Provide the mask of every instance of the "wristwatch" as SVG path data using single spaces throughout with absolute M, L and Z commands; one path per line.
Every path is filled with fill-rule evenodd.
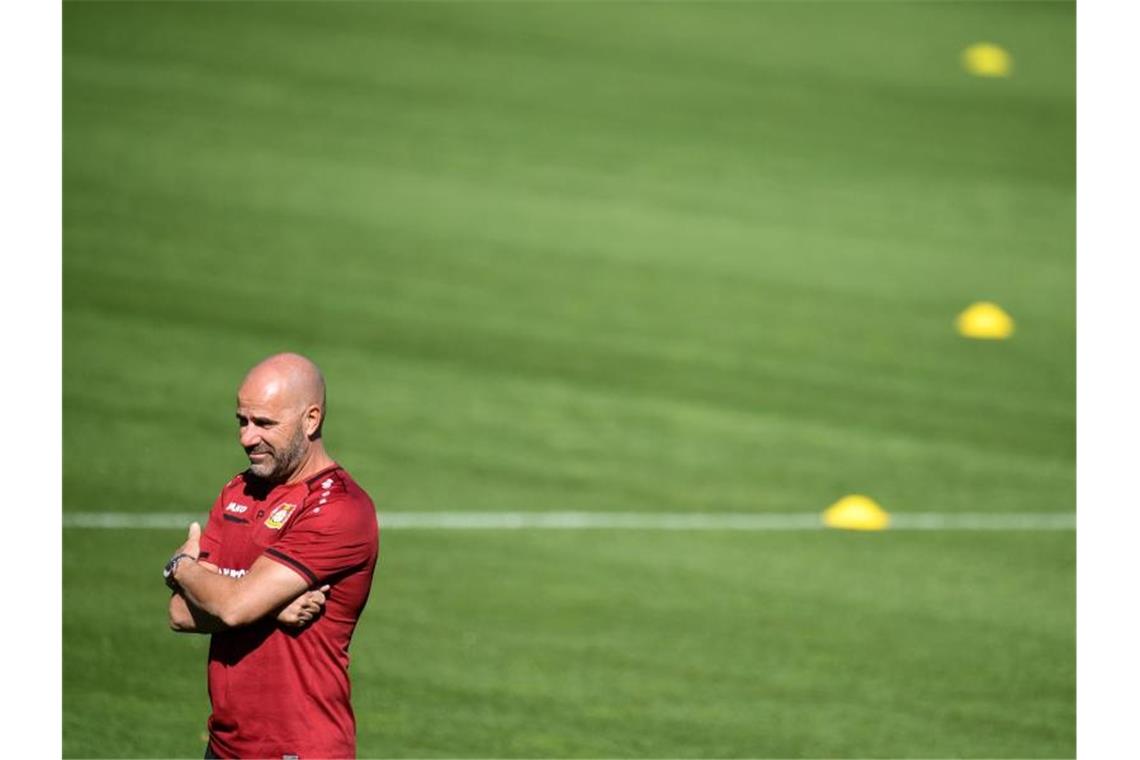
M 178 563 L 184 558 L 195 559 L 195 558 L 184 552 L 175 555 L 167 562 L 163 570 L 163 575 L 166 585 L 173 590 L 176 589 L 177 584 L 173 576 Z

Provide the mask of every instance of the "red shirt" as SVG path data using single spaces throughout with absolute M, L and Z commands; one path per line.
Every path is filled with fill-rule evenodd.
M 271 615 L 251 625 L 213 634 L 209 651 L 208 687 L 212 710 L 208 725 L 212 750 L 221 757 L 301 757 L 342 758 L 355 756 L 355 721 L 350 702 L 348 649 L 352 633 L 368 598 L 379 548 L 379 528 L 373 502 L 342 468 L 334 465 L 304 481 L 268 489 L 246 473 L 234 477 L 223 489 L 210 514 L 200 545 L 202 558 L 229 575 L 243 576 L 261 555 L 290 567 L 308 580 L 313 589 L 327 583 L 332 586 L 323 613 L 309 626 L 296 632 L 279 626 Z

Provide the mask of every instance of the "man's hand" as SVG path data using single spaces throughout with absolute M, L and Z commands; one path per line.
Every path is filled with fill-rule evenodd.
M 178 591 L 175 576 L 178 564 L 183 561 L 196 562 L 200 553 L 200 542 L 201 530 L 198 522 L 193 522 L 188 531 L 188 538 L 184 543 L 172 556 L 163 569 L 163 577 L 166 584 L 171 590 Z
M 175 591 L 170 600 L 169 607 L 169 621 L 171 629 L 176 632 L 212 634 L 227 629 L 219 619 L 189 605 L 185 599 L 179 591 Z M 199 560 L 198 566 L 217 574 L 220 570 L 216 565 Z
M 299 629 L 304 627 L 320 615 L 327 600 L 326 592 L 330 589 L 330 585 L 324 585 L 320 589 L 306 592 L 298 597 L 278 614 L 277 621 L 285 627 Z
M 184 553 L 196 560 L 200 553 L 200 545 L 201 529 L 198 522 L 192 522 L 189 527 L 187 540 L 173 555 Z

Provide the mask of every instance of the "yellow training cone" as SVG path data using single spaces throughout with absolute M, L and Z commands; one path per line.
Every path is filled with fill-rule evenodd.
M 870 498 L 862 495 L 849 495 L 844 497 L 823 512 L 823 521 L 826 526 L 839 529 L 872 531 L 887 529 L 890 519 L 888 513 Z
M 962 336 L 975 339 L 1000 340 L 1009 338 L 1014 333 L 1014 323 L 1010 315 L 999 306 L 991 302 L 976 302 L 959 314 L 956 320 L 956 326 L 958 331 Z
M 1008 51 L 997 44 L 983 42 L 974 44 L 966 48 L 962 54 L 962 63 L 966 70 L 973 75 L 981 77 L 1009 77 L 1012 69 L 1012 58 Z

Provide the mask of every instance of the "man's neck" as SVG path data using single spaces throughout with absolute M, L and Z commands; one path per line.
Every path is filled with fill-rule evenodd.
M 290 485 L 306 480 L 336 463 L 326 452 L 322 442 L 318 440 L 311 445 L 305 458 L 297 469 L 286 479 L 285 484 Z

